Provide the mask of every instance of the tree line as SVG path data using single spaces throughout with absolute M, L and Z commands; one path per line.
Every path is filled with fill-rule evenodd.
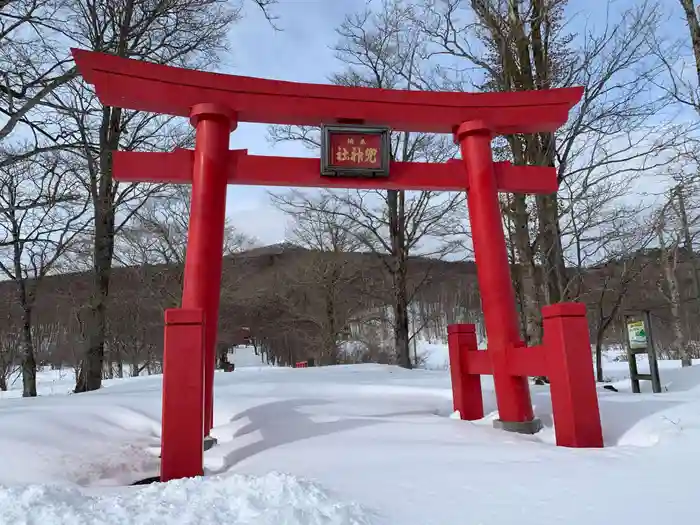
M 218 348 L 223 352 L 238 344 L 252 344 L 263 361 L 284 367 L 312 358 L 320 365 L 369 362 L 395 364 L 399 361 L 394 347 L 393 282 L 373 253 L 314 251 L 291 243 L 252 249 L 230 255 L 225 259 Z M 172 263 L 116 267 L 112 276 L 114 287 L 110 296 L 102 376 L 107 378 L 159 373 L 162 369 L 162 309 L 177 306 L 182 283 L 182 264 Z M 588 305 L 592 340 L 601 348 L 624 343 L 625 331 L 621 318 L 613 313 L 638 308 L 649 309 L 653 316 L 655 337 L 664 358 L 678 358 L 672 309 L 663 292 L 651 278 L 663 273 L 659 250 L 651 250 L 585 272 L 580 299 Z M 481 343 L 486 343 L 474 262 L 444 261 L 415 257 L 408 261 L 408 280 L 413 294 L 409 310 L 411 366 L 421 366 L 426 356 L 421 352 L 422 341 L 445 345 L 448 324 L 459 322 L 476 323 Z M 84 322 L 91 277 L 88 271 L 48 276 L 42 281 L 33 314 L 31 331 L 37 365 L 72 371 L 78 379 L 86 335 Z M 8 320 L 0 326 L 0 389 L 6 389 L 21 358 L 17 327 L 23 317 L 13 282 L 0 283 L 2 294 L 13 298 L 0 312 L 0 318 Z M 678 269 L 683 303 L 693 299 L 689 258 L 682 252 Z M 626 290 L 622 284 L 631 277 L 630 264 L 640 268 Z M 690 357 L 700 357 L 699 349 L 692 340 L 687 352 Z M 688 315 L 697 316 L 697 311 L 687 310 Z
M 668 350 L 688 365 L 694 353 L 700 292 L 694 244 L 697 230 L 697 117 L 700 110 L 700 27 L 693 2 L 607 1 L 595 13 L 567 0 L 375 0 L 347 16 L 337 30 L 335 84 L 413 90 L 507 91 L 582 85 L 586 92 L 565 127 L 556 133 L 505 136 L 493 142 L 496 159 L 556 167 L 560 191 L 548 196 L 502 195 L 502 211 L 524 339 L 532 345 L 542 342 L 540 307 L 563 300 L 583 300 L 589 305 L 593 339 L 599 355 L 627 311 L 651 308 L 669 332 Z M 60 346 L 61 362 L 74 362 L 77 393 L 97 389 L 115 367 L 158 370 L 162 308 L 179 304 L 186 239 L 188 188 L 161 184 L 126 184 L 113 181 L 111 153 L 116 150 L 164 151 L 192 145 L 193 132 L 184 120 L 101 106 L 90 86 L 78 77 L 69 53 L 72 46 L 177 66 L 214 69 L 228 58 L 227 34 L 245 21 L 243 5 L 221 0 L 0 0 L 0 270 L 14 292 L 5 294 L 2 360 L 21 367 L 25 396 L 36 396 L 37 357 Z M 222 346 L 243 326 L 251 328 L 256 344 L 271 360 L 287 365 L 310 348 L 322 362 L 333 363 L 348 359 L 393 362 L 410 369 L 417 361 L 410 351 L 419 334 L 436 334 L 454 320 L 478 319 L 478 292 L 474 280 L 444 270 L 471 256 L 465 195 L 440 192 L 296 191 L 272 192 L 270 198 L 290 219 L 289 239 L 303 265 L 272 265 L 274 272 L 226 270 L 222 290 Z M 443 162 L 459 155 L 450 136 L 397 132 L 391 136 L 393 160 Z M 297 141 L 313 149 L 320 147 L 317 128 L 274 125 L 269 131 L 272 142 Z M 227 224 L 225 251 L 235 261 L 266 260 L 250 255 L 255 242 Z M 275 14 L 276 0 L 253 0 L 275 30 L 285 30 Z

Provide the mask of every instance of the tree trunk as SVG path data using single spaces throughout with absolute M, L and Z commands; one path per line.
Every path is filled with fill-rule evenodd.
M 539 241 L 540 250 L 544 262 L 543 267 L 547 305 L 562 302 L 566 297 L 567 279 L 565 262 L 563 254 L 559 224 L 558 199 L 556 194 L 538 195 L 536 199 L 538 210 L 538 221 L 540 226 Z
M 22 365 L 23 397 L 37 397 L 36 380 L 37 370 L 31 331 L 31 308 L 26 305 L 23 309 L 22 347 Z
M 329 365 L 336 365 L 338 361 L 338 349 L 337 338 L 338 330 L 336 326 L 335 286 L 340 277 L 339 277 L 337 268 L 333 267 L 330 276 L 331 281 L 326 290 L 325 299 L 326 305 L 326 339 L 323 349 L 326 355 L 319 360 L 319 364 L 325 363 Z
M 684 192 L 685 188 L 682 184 L 677 187 L 677 192 L 679 211 L 686 255 L 689 259 L 691 270 L 692 293 L 695 310 L 694 312 L 689 308 L 690 304 L 686 304 L 685 313 L 685 321 L 689 339 L 698 339 L 697 323 L 693 322 L 700 312 L 698 305 L 700 305 L 700 279 L 696 256 L 693 247 L 693 243 L 685 203 Z
M 536 345 L 540 343 L 542 334 L 540 316 L 540 278 L 534 263 L 534 258 L 530 243 L 529 228 L 529 220 L 525 195 L 515 194 L 513 200 L 514 242 L 522 277 L 520 283 L 523 302 L 522 307 L 525 318 L 525 336 L 527 345 Z
M 119 142 L 121 112 L 119 108 L 104 107 L 100 137 L 99 174 L 93 184 L 93 192 L 95 219 L 95 232 L 93 260 L 94 266 L 93 292 L 87 331 L 87 348 L 84 356 L 75 390 L 76 393 L 95 390 L 101 387 L 107 323 L 106 312 L 111 274 L 112 259 L 114 247 L 115 219 L 112 171 L 112 152 L 116 150 Z
M 412 369 L 412 362 L 410 356 L 407 281 L 407 252 L 405 242 L 405 210 L 404 203 L 405 191 L 388 190 L 388 200 L 389 225 L 392 254 L 392 275 L 394 326 L 394 339 L 397 362 L 401 367 Z
M 602 351 L 602 345 L 599 341 L 596 344 L 595 356 L 596 362 L 596 382 L 603 382 L 604 380 L 603 372 Z
M 0 391 L 7 391 L 8 389 L 8 387 L 6 377 L 5 377 L 2 375 L 0 375 Z
M 410 357 L 409 332 L 409 320 L 406 294 L 405 275 L 402 271 L 396 275 L 397 282 L 394 288 L 395 295 L 394 298 L 394 340 L 397 353 L 397 359 L 399 366 L 410 369 L 412 368 L 412 361 Z
M 546 286 L 547 304 L 557 303 L 567 299 L 567 291 L 568 279 L 561 238 L 557 192 L 549 195 L 537 195 L 536 200 L 538 210 L 539 234 L 539 248 L 544 260 L 543 269 Z M 530 69 L 532 89 L 550 89 L 553 75 L 552 64 L 549 57 L 549 44 L 547 40 L 547 33 L 550 28 L 551 20 L 549 11 L 552 7 L 551 3 L 540 0 L 533 0 L 531 4 L 532 11 L 527 18 L 530 26 L 530 39 L 534 68 Z M 548 166 L 552 168 L 556 166 L 556 149 L 554 133 L 541 133 L 531 137 L 528 146 L 530 161 L 538 165 Z M 529 64 L 529 57 L 526 53 L 522 58 L 527 59 Z
M 105 352 L 106 357 L 105 362 L 106 368 L 104 376 L 108 379 L 114 379 L 114 368 L 115 358 L 114 360 L 115 353 L 113 348 L 110 347 L 114 345 L 112 345 L 107 348 L 106 354 Z
M 684 12 L 691 38 L 692 45 L 696 66 L 696 73 L 698 81 L 700 82 L 700 23 L 694 7 L 694 0 L 679 0 L 684 11 Z
M 15 242 L 13 245 L 13 258 L 14 274 L 18 288 L 20 304 L 22 308 L 22 330 L 20 338 L 21 343 L 21 368 L 23 384 L 23 397 L 36 397 L 37 393 L 36 388 L 36 362 L 33 342 L 31 330 L 32 328 L 32 311 L 34 298 L 34 294 L 36 283 L 32 284 L 33 288 L 27 289 L 27 282 L 23 277 L 23 248 L 21 243 Z M 14 239 L 22 238 L 15 234 Z
M 595 357 L 596 379 L 597 382 L 604 382 L 603 373 L 602 347 L 603 348 L 602 342 L 605 330 L 598 329 L 596 336 Z
M 617 295 L 607 316 L 603 315 L 603 307 L 605 300 L 605 291 L 607 288 L 607 280 L 605 283 L 605 287 L 602 292 L 598 306 L 598 327 L 596 333 L 596 379 L 599 383 L 603 381 L 602 353 L 603 340 L 607 331 L 613 324 L 614 319 L 617 317 L 630 283 L 633 279 L 626 279 L 624 283 L 618 284 L 616 291 Z
M 87 325 L 87 350 L 83 358 L 80 368 L 80 372 L 75 390 L 76 393 L 96 390 L 101 387 L 105 350 L 106 324 L 106 306 L 109 278 L 109 271 L 105 272 L 103 264 L 95 264 L 95 272 L 93 300 L 89 312 L 89 319 Z
M 683 317 L 682 312 L 681 299 L 677 277 L 675 273 L 675 264 L 671 263 L 669 252 L 663 254 L 662 261 L 664 276 L 668 287 L 671 316 L 671 328 L 673 336 L 673 341 L 672 346 L 680 358 L 682 367 L 691 366 L 692 362 L 687 351 L 686 341 L 683 329 L 682 322 Z
M 502 214 L 507 219 L 505 224 L 509 241 L 508 252 L 509 263 L 511 267 L 511 278 L 513 285 L 518 315 L 519 333 L 523 335 L 525 341 L 529 341 L 528 332 L 528 315 L 525 307 L 526 299 L 524 288 L 524 273 L 523 268 L 519 263 L 519 252 L 516 245 L 515 237 L 516 229 L 512 211 L 511 210 L 515 208 L 512 194 L 508 201 L 503 205 Z
M 673 352 L 681 358 L 681 364 L 684 368 L 693 364 L 687 354 L 682 324 L 682 319 L 680 314 L 678 305 L 672 302 L 671 307 L 671 313 L 672 315 L 671 326 L 673 337 L 672 348 L 676 351 Z

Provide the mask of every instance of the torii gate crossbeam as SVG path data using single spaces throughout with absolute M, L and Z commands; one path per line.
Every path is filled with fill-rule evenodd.
M 295 83 L 188 70 L 76 49 L 72 52 L 82 77 L 93 85 L 102 104 L 189 118 L 196 131 L 195 150 L 176 150 L 169 153 L 115 152 L 113 171 L 116 180 L 192 184 L 192 192 L 182 308 L 167 311 L 164 347 L 163 414 L 161 480 L 202 474 L 203 438 L 213 427 L 213 384 L 227 184 L 344 188 L 467 191 L 477 271 L 489 348 L 487 352 L 477 352 L 472 325 L 452 325 L 449 335 L 454 404 L 464 420 L 483 417 L 479 374 L 493 374 L 501 425 L 510 430 L 527 431 L 536 425 L 526 376 L 530 374 L 550 375 L 557 444 L 568 446 L 603 446 L 584 307 L 580 305 L 558 305 L 545 311 L 545 343 L 538 348 L 525 348 L 520 337 L 498 197 L 498 192 L 551 193 L 557 190 L 556 172 L 552 167 L 515 166 L 492 161 L 491 138 L 496 135 L 555 131 L 567 121 L 569 110 L 582 98 L 582 88 L 482 94 L 390 90 Z M 441 164 L 391 162 L 386 177 L 368 178 L 322 176 L 320 160 L 248 155 L 246 150 L 229 151 L 229 134 L 241 122 L 301 125 L 347 124 L 385 126 L 397 131 L 451 133 L 460 146 L 462 159 Z

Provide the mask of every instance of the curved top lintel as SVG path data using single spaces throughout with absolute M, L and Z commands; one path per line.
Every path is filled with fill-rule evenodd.
M 496 134 L 553 131 L 565 123 L 569 111 L 581 98 L 584 89 L 578 87 L 533 91 L 493 93 L 436 92 L 384 89 L 290 82 L 199 71 L 123 58 L 112 55 L 78 49 L 71 49 L 78 68 L 85 81 L 94 85 L 99 98 L 104 104 L 139 110 L 187 117 L 195 104 L 214 103 L 226 106 L 236 113 L 240 122 L 303 125 L 317 125 L 347 119 L 361 120 L 368 124 L 383 124 L 397 130 L 448 133 L 465 121 L 478 119 L 487 123 Z

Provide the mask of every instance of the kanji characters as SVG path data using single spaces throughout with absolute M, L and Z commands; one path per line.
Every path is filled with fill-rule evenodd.
M 336 151 L 336 161 L 341 162 L 347 161 L 350 157 L 349 153 L 347 149 L 343 147 L 338 147 Z
M 377 154 L 378 152 L 376 148 L 366 148 L 364 151 L 365 161 L 369 163 L 373 164 L 377 162 Z
M 363 165 L 373 165 L 377 164 L 379 151 L 377 147 L 367 147 L 367 143 L 364 137 L 349 137 L 337 145 L 334 153 L 335 161 L 341 163 Z
M 359 147 L 354 147 L 352 148 L 351 157 L 351 161 L 358 163 L 362 163 L 364 160 L 364 150 Z

